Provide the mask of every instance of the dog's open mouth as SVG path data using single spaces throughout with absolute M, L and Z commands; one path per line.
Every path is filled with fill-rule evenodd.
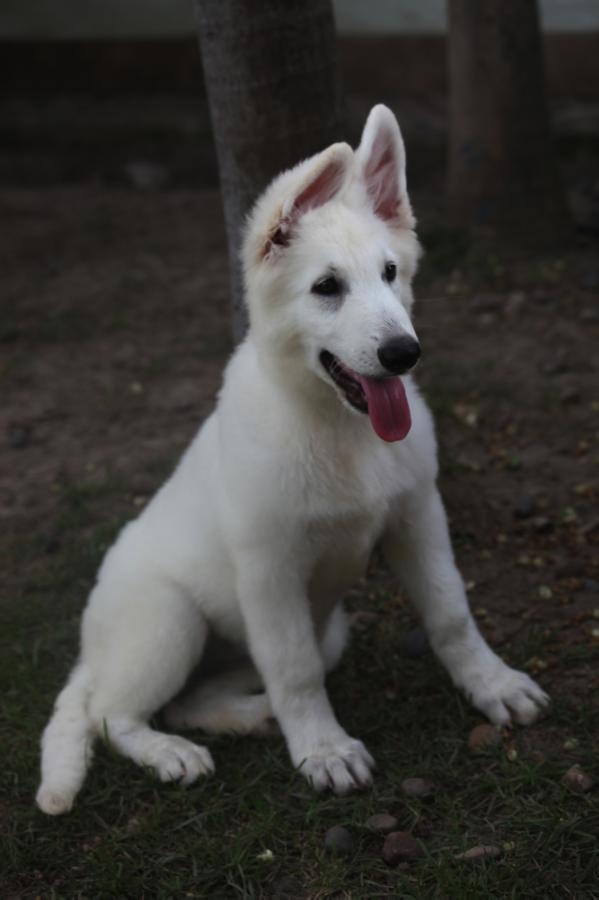
M 358 374 L 343 363 L 329 351 L 323 350 L 320 355 L 320 361 L 330 378 L 341 391 L 349 404 L 359 411 L 368 414 L 373 428 L 379 437 L 388 442 L 400 441 L 406 437 L 411 427 L 411 416 L 404 385 L 399 376 L 391 376 L 380 378 L 374 378 Z

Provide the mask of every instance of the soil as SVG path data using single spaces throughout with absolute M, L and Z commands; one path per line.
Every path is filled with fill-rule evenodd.
M 0 190 L 2 294 L 0 383 L 2 398 L 0 437 L 0 536 L 8 566 L 8 597 L 21 579 L 18 547 L 37 535 L 42 554 L 61 552 L 60 498 L 68 487 L 97 489 L 94 524 L 134 514 L 158 486 L 213 405 L 231 347 L 227 293 L 227 261 L 219 195 L 214 188 L 139 189 L 89 184 Z M 479 622 L 493 645 L 509 656 L 512 639 L 527 636 L 525 665 L 549 691 L 568 684 L 583 704 L 599 685 L 599 469 L 599 355 L 599 266 L 594 238 L 580 235 L 564 252 L 506 253 L 465 244 L 460 236 L 437 228 L 434 207 L 424 193 L 414 201 L 430 256 L 417 285 L 416 325 L 425 350 L 417 378 L 436 414 L 441 452 L 441 486 L 448 507 L 457 555 Z M 367 609 L 365 591 L 353 603 Z

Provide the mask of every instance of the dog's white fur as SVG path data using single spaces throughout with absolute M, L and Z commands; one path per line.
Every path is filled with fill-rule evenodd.
M 105 736 L 121 753 L 154 770 L 159 778 L 189 783 L 214 769 L 209 750 L 181 737 L 154 730 L 147 722 L 163 706 L 169 726 L 243 732 L 265 730 L 274 715 L 284 735 L 293 764 L 318 788 L 342 793 L 370 783 L 373 760 L 361 742 L 351 738 L 337 721 L 325 690 L 324 676 L 342 654 L 348 627 L 338 599 L 363 573 L 374 544 L 380 539 L 390 565 L 407 589 L 422 618 L 434 650 L 459 688 L 496 724 L 532 722 L 548 698 L 529 677 L 508 667 L 484 642 L 470 614 L 461 577 L 454 563 L 443 506 L 436 487 L 436 447 L 431 416 L 409 375 L 403 378 L 414 424 L 405 440 L 387 444 L 376 435 L 367 416 L 351 409 L 318 360 L 324 347 L 361 375 L 383 376 L 376 350 L 387 337 L 415 333 L 410 319 L 411 285 L 419 253 L 405 182 L 404 147 L 396 120 L 388 108 L 376 106 L 368 118 L 359 150 L 338 143 L 277 178 L 256 206 L 247 228 L 244 258 L 250 330 L 228 365 L 217 408 L 202 427 L 174 473 L 135 522 L 128 524 L 106 556 L 83 617 L 81 655 L 43 736 L 42 779 L 36 802 L 49 815 L 68 812 L 83 781 L 95 735 Z M 247 660 L 229 663 L 174 701 L 210 644 L 222 639 L 247 651 Z M 329 306 L 310 287 L 333 266 L 347 286 L 343 301 Z M 391 285 L 380 276 L 386 261 L 395 262 L 399 276 Z

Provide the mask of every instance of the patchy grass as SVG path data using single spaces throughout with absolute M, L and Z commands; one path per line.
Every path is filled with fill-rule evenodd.
M 157 783 L 145 772 L 101 746 L 73 813 L 57 820 L 44 817 L 33 805 L 39 768 L 38 741 L 53 702 L 77 654 L 79 616 L 103 553 L 120 527 L 163 479 L 214 397 L 228 344 L 225 257 L 212 238 L 218 196 L 81 192 L 10 195 L 9 206 L 24 213 L 7 232 L 9 319 L 0 325 L 0 337 L 7 360 L 0 372 L 7 422 L 22 433 L 17 442 L 0 441 L 0 461 L 10 476 L 0 482 L 2 596 L 0 600 L 0 744 L 5 754 L 0 776 L 0 871 L 3 897 L 385 898 L 546 898 L 584 900 L 599 898 L 598 789 L 576 796 L 560 785 L 563 773 L 576 762 L 598 780 L 599 710 L 599 641 L 593 637 L 599 605 L 599 529 L 596 524 L 599 407 L 596 394 L 597 300 L 588 288 L 597 265 L 596 247 L 582 247 L 564 259 L 523 254 L 514 262 L 469 245 L 461 234 L 442 229 L 423 234 L 430 253 L 420 281 L 416 323 L 425 349 L 419 380 L 436 413 L 441 445 L 442 478 L 457 554 L 482 628 L 492 644 L 511 662 L 534 673 L 555 700 L 548 717 L 530 729 L 506 732 L 500 745 L 476 757 L 467 750 L 468 733 L 481 719 L 456 692 L 431 656 L 410 659 L 400 654 L 401 636 L 415 624 L 409 607 L 376 560 L 369 577 L 349 598 L 351 609 L 371 614 L 357 620 L 352 646 L 329 687 L 342 724 L 365 741 L 379 763 L 375 783 L 370 792 L 347 798 L 316 796 L 291 767 L 282 740 L 209 739 L 217 774 L 187 789 Z M 369 815 L 389 811 L 423 843 L 425 857 L 403 868 L 389 868 L 381 858 L 382 839 L 364 826 Z M 335 823 L 349 827 L 355 841 L 352 855 L 338 859 L 323 852 L 324 833 Z M 437 788 L 431 800 L 406 800 L 400 782 L 411 775 L 430 778 Z M 500 857 L 476 864 L 456 861 L 456 854 L 478 844 L 496 844 Z M 47 263 L 38 246 L 56 248 L 56 271 L 77 273 L 76 290 L 48 274 Z M 523 496 L 531 498 L 535 511 L 521 521 L 513 512 Z
M 25 541 L 20 566 L 29 571 L 19 595 L 2 607 L 0 739 L 9 752 L 9 764 L 2 768 L 2 842 L 0 852 L 5 896 L 380 897 L 525 897 L 595 898 L 599 864 L 596 848 L 599 819 L 596 795 L 573 796 L 560 785 L 561 774 L 576 761 L 591 772 L 595 766 L 599 712 L 558 688 L 550 717 L 531 730 L 506 733 L 501 746 L 475 757 L 467 749 L 467 735 L 479 718 L 456 693 L 431 657 L 401 658 L 397 648 L 401 634 L 414 625 L 409 609 L 377 566 L 368 583 L 350 597 L 351 607 L 375 613 L 359 625 L 348 657 L 329 683 L 333 700 L 344 726 L 364 739 L 379 763 L 374 790 L 351 798 L 317 797 L 291 768 L 282 740 L 208 739 L 217 763 L 216 775 L 185 790 L 156 783 L 150 775 L 101 747 L 73 814 L 59 819 L 47 819 L 32 806 L 38 771 L 38 739 L 54 697 L 77 652 L 78 613 L 102 553 L 118 524 L 89 531 L 90 518 L 120 487 L 109 481 L 104 487 L 72 486 L 62 492 L 60 517 L 64 548 L 40 565 L 38 540 Z M 401 829 L 413 831 L 425 847 L 425 858 L 402 869 L 389 868 L 381 859 L 382 839 L 364 826 L 368 816 L 383 810 L 398 816 Z M 349 827 L 355 842 L 351 857 L 335 858 L 323 852 L 324 832 L 335 823 Z M 412 774 L 431 778 L 437 788 L 433 800 L 407 800 L 401 795 L 401 781 Z M 501 846 L 502 857 L 481 863 L 456 862 L 455 854 L 481 843 Z M 534 633 L 512 645 L 510 656 L 520 662 L 537 648 Z M 271 862 L 260 858 L 266 849 L 273 853 Z

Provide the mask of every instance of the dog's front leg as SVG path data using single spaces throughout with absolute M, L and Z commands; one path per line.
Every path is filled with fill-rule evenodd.
M 239 596 L 250 649 L 254 662 L 261 674 L 275 715 L 285 736 L 292 761 L 318 791 L 331 787 L 338 795 L 371 784 L 373 759 L 360 741 L 350 738 L 336 720 L 324 684 L 324 667 L 315 636 L 305 585 L 300 575 L 293 571 L 293 565 L 279 568 L 266 551 L 263 564 L 256 564 L 255 559 L 240 561 Z
M 436 486 L 432 484 L 404 498 L 393 513 L 384 541 L 385 554 L 391 566 L 404 585 L 422 619 L 434 651 L 449 673 L 455 684 L 462 689 L 472 703 L 497 725 L 508 724 L 512 718 L 523 725 L 532 722 L 550 699 L 529 676 L 506 665 L 490 648 L 482 637 L 470 612 L 463 582 L 454 561 L 444 508 Z

